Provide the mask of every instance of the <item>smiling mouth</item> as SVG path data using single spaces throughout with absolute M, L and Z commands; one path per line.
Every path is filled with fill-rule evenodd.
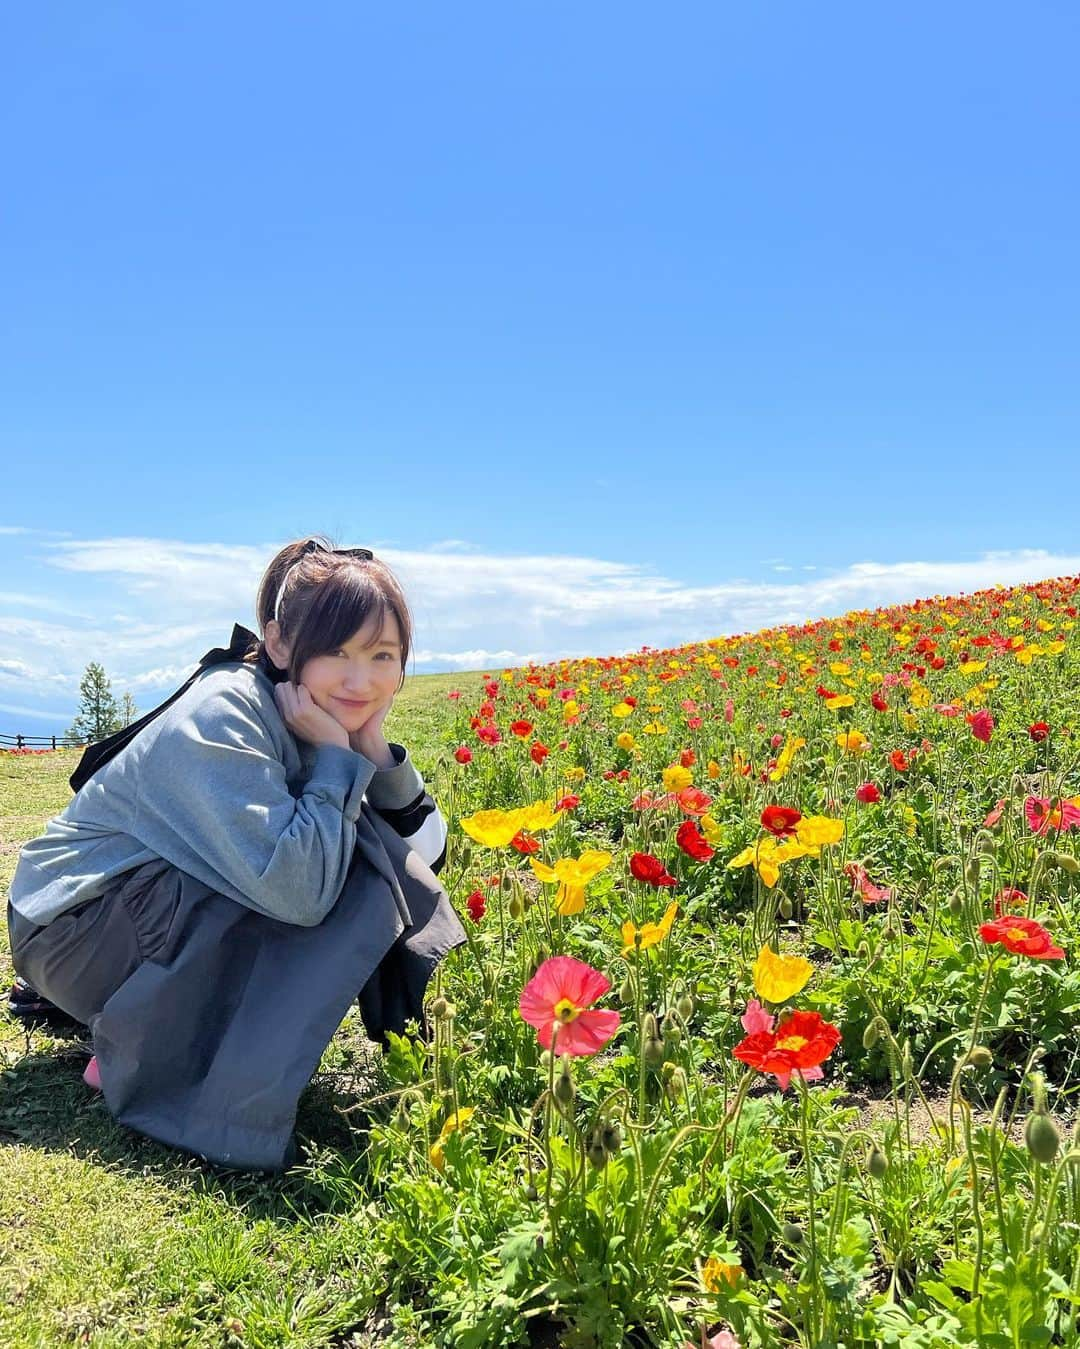
M 350 707 L 362 707 L 368 705 L 369 700 L 351 700 L 338 697 L 337 700 Z

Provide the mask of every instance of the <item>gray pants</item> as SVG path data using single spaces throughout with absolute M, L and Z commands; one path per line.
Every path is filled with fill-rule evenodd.
M 40 927 L 9 908 L 13 962 L 18 973 L 60 1008 L 90 1025 L 107 1106 L 120 1123 L 215 1162 L 235 1168 L 277 1170 L 285 1164 L 299 1096 L 353 1000 L 358 998 L 368 1035 L 377 1040 L 422 1016 L 423 993 L 437 962 L 466 936 L 435 875 L 383 821 L 375 820 L 364 854 L 358 851 L 339 899 L 321 924 L 303 928 L 258 914 L 163 861 L 152 861 L 121 877 L 105 895 Z

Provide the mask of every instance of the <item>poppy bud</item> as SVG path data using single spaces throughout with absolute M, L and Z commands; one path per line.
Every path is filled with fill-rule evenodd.
M 666 1093 L 671 1100 L 676 1102 L 680 1100 L 687 1091 L 687 1079 L 685 1071 L 681 1066 L 675 1066 L 665 1085 Z
M 574 1100 L 576 1091 L 571 1074 L 569 1056 L 563 1055 L 561 1062 L 561 1071 L 554 1084 L 554 1095 L 557 1102 L 563 1106 L 569 1106 Z
M 965 878 L 970 885 L 974 886 L 978 884 L 981 866 L 980 858 L 976 856 L 971 858 L 965 866 L 964 871 Z
M 992 1066 L 993 1062 L 992 1052 L 985 1045 L 976 1045 L 968 1053 L 966 1062 L 978 1069 L 986 1069 Z
M 792 1223 L 784 1223 L 781 1228 L 781 1236 L 784 1242 L 791 1246 L 798 1246 L 802 1244 L 803 1240 L 803 1231 L 799 1225 Z
M 887 1172 L 889 1164 L 886 1154 L 875 1144 L 871 1150 L 867 1165 L 870 1175 L 874 1178 L 880 1180 Z
M 508 911 L 511 918 L 519 919 L 523 916 L 524 910 L 524 906 L 520 898 L 516 895 L 511 897 L 508 906 Z
M 694 1010 L 694 999 L 688 993 L 684 993 L 678 1000 L 676 1004 L 676 1009 L 684 1023 L 689 1021 L 693 1014 Z
M 596 1170 L 602 1170 L 608 1160 L 606 1151 L 599 1133 L 595 1131 L 590 1138 L 587 1149 L 587 1156 L 590 1163 Z
M 962 894 L 957 890 L 950 895 L 948 902 L 948 908 L 950 913 L 954 916 L 958 916 L 963 912 L 964 904 L 964 900 Z
M 1032 1157 L 1041 1164 L 1049 1165 L 1053 1163 L 1057 1155 L 1061 1141 L 1060 1132 L 1049 1114 L 1036 1111 L 1031 1114 L 1026 1122 L 1024 1135 L 1027 1148 Z
M 874 1016 L 865 1029 L 862 1039 L 863 1049 L 868 1050 L 873 1048 L 883 1036 L 888 1033 L 888 1025 L 882 1016 Z
M 1055 855 L 1055 861 L 1058 867 L 1073 875 L 1080 873 L 1080 861 L 1076 858 L 1066 853 L 1058 852 Z
M 525 1188 L 524 1193 L 526 1200 L 530 1202 L 535 1202 L 539 1196 L 536 1186 L 532 1184 L 528 1184 Z
M 659 1034 L 656 1016 L 652 1012 L 648 1012 L 643 1015 L 641 1026 L 642 1040 L 649 1040 L 659 1038 Z
M 780 900 L 778 907 L 780 915 L 786 920 L 791 918 L 793 914 L 793 905 L 791 900 L 787 895 L 783 895 Z
M 681 1039 L 682 1033 L 676 1018 L 670 1011 L 664 1016 L 661 1026 L 661 1033 L 663 1040 L 677 1046 Z
M 442 1020 L 447 1014 L 450 1004 L 448 1000 L 442 996 L 434 998 L 430 1008 L 432 1016 L 437 1020 Z
M 659 1068 L 664 1062 L 665 1053 L 663 1041 L 657 1037 L 643 1040 L 642 1053 L 646 1066 L 653 1069 Z
M 608 1120 L 601 1126 L 601 1137 L 604 1148 L 609 1154 L 614 1155 L 620 1150 L 622 1142 L 621 1128 L 617 1120 Z
M 462 844 L 460 851 L 460 859 L 463 869 L 467 869 L 470 865 L 472 860 L 472 848 L 467 844 Z

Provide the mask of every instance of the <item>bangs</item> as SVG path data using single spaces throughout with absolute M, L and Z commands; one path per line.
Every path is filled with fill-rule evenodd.
M 314 587 L 303 609 L 303 617 L 292 646 L 289 677 L 297 683 L 304 666 L 310 659 L 330 653 L 346 645 L 361 629 L 371 629 L 373 643 L 380 641 L 390 615 L 396 620 L 399 637 L 398 653 L 401 664 L 403 681 L 410 643 L 411 629 L 407 611 L 402 611 L 393 594 L 388 594 L 380 583 L 382 578 L 356 566 L 340 566 Z

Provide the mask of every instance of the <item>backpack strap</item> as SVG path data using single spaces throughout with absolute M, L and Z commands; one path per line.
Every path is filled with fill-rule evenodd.
M 225 648 L 215 648 L 205 654 L 190 677 L 161 704 L 138 720 L 101 740 L 86 746 L 76 769 L 69 779 L 72 790 L 77 791 L 101 768 L 129 744 L 142 729 L 159 716 L 186 691 L 204 670 L 217 664 L 242 661 L 259 640 L 255 634 L 235 623 L 229 645 Z

